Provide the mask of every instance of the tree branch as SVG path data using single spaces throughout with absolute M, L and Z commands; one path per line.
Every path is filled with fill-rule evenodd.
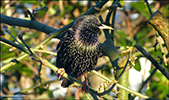
M 1 19 L 1 23 L 3 23 L 13 26 L 17 26 L 24 27 L 37 30 L 43 32 L 47 34 L 50 34 L 52 32 L 58 30 L 54 28 L 39 22 L 35 20 L 28 20 L 22 19 L 11 17 L 1 14 L 0 13 Z
M 145 50 L 141 45 L 137 43 L 135 46 L 145 57 L 149 59 L 156 68 L 160 70 L 163 75 L 168 79 L 169 79 L 169 72 L 160 64 Z
M 167 19 L 162 15 L 160 11 L 156 11 L 151 17 L 148 22 L 149 22 L 149 24 L 153 26 L 158 32 L 159 34 L 163 39 L 166 45 L 168 51 L 169 53 L 169 31 L 168 33 L 169 26 L 168 19 Z

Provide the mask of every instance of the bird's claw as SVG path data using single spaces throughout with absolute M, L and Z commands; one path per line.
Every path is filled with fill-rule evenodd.
M 89 91 L 89 88 L 87 80 L 85 80 L 85 82 L 81 85 L 82 90 L 83 94 L 85 91 Z M 84 88 L 82 88 L 83 87 L 84 85 Z
M 84 74 L 85 80 L 83 84 L 81 85 L 82 90 L 83 94 L 86 90 L 87 87 L 87 91 L 89 91 L 89 87 L 86 75 L 85 76 L 85 72 Z M 84 85 L 84 88 L 82 88 L 83 87 Z
M 58 79 L 62 78 L 60 77 L 63 76 L 65 73 L 65 69 L 63 68 L 59 68 L 57 72 L 60 72 Z

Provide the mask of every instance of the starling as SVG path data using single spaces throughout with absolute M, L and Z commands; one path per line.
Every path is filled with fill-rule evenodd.
M 57 47 L 58 52 L 57 55 L 56 66 L 62 70 L 63 71 L 62 69 L 64 69 L 67 74 L 73 77 L 78 79 L 80 82 L 80 78 L 83 73 L 85 77 L 85 81 L 86 81 L 86 77 L 84 73 L 89 72 L 90 71 L 94 69 L 96 65 L 101 52 L 101 48 L 99 44 L 98 37 L 98 36 L 100 29 L 114 29 L 110 27 L 100 23 L 98 19 L 93 15 L 84 15 L 75 21 L 73 25 L 70 29 L 66 31 L 64 36 L 63 37 L 60 41 Z M 69 81 L 68 79 L 64 78 L 62 83 L 61 86 L 63 87 L 67 87 L 73 83 L 74 82 Z

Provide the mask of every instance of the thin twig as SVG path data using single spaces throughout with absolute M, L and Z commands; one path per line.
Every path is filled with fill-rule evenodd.
M 28 50 L 24 48 L 22 48 L 24 47 L 20 45 L 6 39 L 2 37 L 0 37 L 0 41 L 1 41 L 10 45 L 19 49 L 20 50 L 25 52 L 26 53 L 30 54 Z M 1 66 L 1 68 L 2 68 L 2 67 Z
M 153 45 L 155 53 L 157 50 L 157 48 L 156 48 L 158 44 L 158 41 L 156 39 L 156 43 Z
M 141 98 L 146 99 L 150 98 L 149 97 L 142 94 L 134 91 L 121 85 L 117 83 L 116 85 L 117 87 L 127 91 L 128 92 L 129 92 L 140 97 Z M 91 72 L 97 75 L 103 79 L 109 82 L 110 83 L 114 82 L 113 81 L 106 77 L 97 72 L 97 71 L 94 70 Z M 90 88 L 89 87 L 89 89 L 90 89 Z
M 45 86 L 42 84 L 42 80 L 40 76 L 42 74 L 40 73 L 42 66 L 42 62 L 39 60 L 40 63 L 38 71 L 38 76 L 41 86 L 45 89 L 46 89 L 50 86 Z
M 57 53 L 45 50 L 42 50 L 30 48 L 32 51 L 37 52 L 46 53 L 52 55 L 57 56 Z
M 7 26 L 3 24 L 3 27 L 4 31 L 8 33 L 18 44 L 24 48 L 25 47 L 21 44 L 19 44 L 21 43 L 17 41 L 17 40 L 10 32 L 7 28 Z
M 113 14 L 111 27 L 114 28 L 115 22 L 115 20 L 117 8 L 116 6 L 114 9 L 113 7 Z M 111 30 L 111 37 L 114 42 L 114 30 Z M 120 1 L 116 0 L 112 3 L 118 2 Z
M 119 80 L 126 70 L 126 69 L 128 65 L 131 53 L 130 51 L 128 57 L 128 58 L 126 63 L 122 71 L 115 81 L 117 82 L 114 82 L 112 86 L 107 90 L 101 93 L 98 94 L 102 95 L 106 94 L 110 92 L 111 92 L 111 91 L 116 85 Z
M 152 15 L 153 14 L 150 6 L 148 2 L 148 0 L 144 0 L 144 1 L 147 5 L 150 13 Z
M 100 13 L 99 15 L 103 14 L 103 12 L 106 12 L 104 11 L 109 10 L 110 13 L 113 9 L 114 11 L 114 8 L 121 7 L 123 6 L 119 3 L 119 1 L 118 0 L 114 0 L 113 5 L 106 7 L 102 9 L 97 8 L 96 6 L 95 9 L 101 12 Z
M 47 88 L 49 87 L 44 87 L 42 83 L 40 75 L 42 75 L 40 73 L 42 65 L 42 63 L 40 59 L 38 59 L 38 56 L 32 52 L 30 48 L 25 42 L 23 39 L 23 38 L 22 34 L 19 34 L 18 36 L 19 38 L 23 43 L 29 51 L 31 56 L 33 56 L 33 60 L 35 60 L 41 63 L 40 64 L 38 71 L 38 77 L 42 87 L 46 89 Z M 35 57 L 35 58 L 34 59 L 34 57 Z
M 23 35 L 19 34 L 18 37 L 23 43 L 31 54 L 33 54 L 33 53 L 30 49 L 30 48 L 25 42 L 23 39 Z
M 160 40 L 160 37 L 157 37 L 157 40 L 160 46 L 161 51 L 163 59 L 164 64 L 167 65 L 167 61 L 164 51 L 162 44 Z

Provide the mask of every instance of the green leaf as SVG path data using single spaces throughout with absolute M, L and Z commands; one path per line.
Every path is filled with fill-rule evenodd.
M 136 60 L 134 68 L 138 71 L 141 71 L 141 68 L 139 60 Z

